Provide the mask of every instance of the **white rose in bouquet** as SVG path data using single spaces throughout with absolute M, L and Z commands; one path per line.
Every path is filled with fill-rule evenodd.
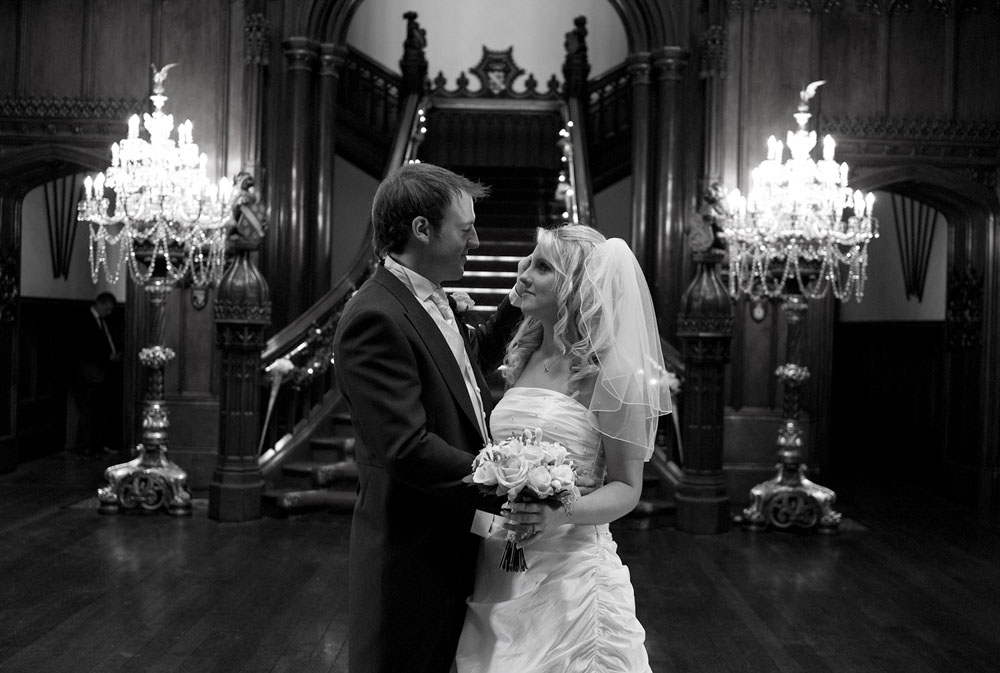
M 482 491 L 502 496 L 506 495 L 509 502 L 522 501 L 527 498 L 539 500 L 553 500 L 560 506 L 571 509 L 572 505 L 581 495 L 576 483 L 576 468 L 566 448 L 557 443 L 542 441 L 542 431 L 527 429 L 518 436 L 513 436 L 497 444 L 489 444 L 481 450 L 472 463 L 472 473 L 466 477 L 466 481 L 476 484 Z M 506 548 L 500 566 L 507 571 L 522 571 L 526 569 L 523 549 L 517 544 L 523 539 L 512 531 L 508 533 Z

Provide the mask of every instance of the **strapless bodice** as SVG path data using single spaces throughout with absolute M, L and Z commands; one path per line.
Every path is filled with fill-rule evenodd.
M 490 421 L 491 431 L 494 441 L 501 441 L 513 435 L 518 435 L 526 429 L 541 429 L 543 441 L 557 442 L 565 447 L 576 464 L 578 474 L 593 475 L 599 484 L 603 481 L 604 459 L 600 434 L 592 424 L 593 416 L 580 402 L 560 392 L 548 389 L 527 387 L 515 387 L 507 390 L 504 396 L 492 412 Z

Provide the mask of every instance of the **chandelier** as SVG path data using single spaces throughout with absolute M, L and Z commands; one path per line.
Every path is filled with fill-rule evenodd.
M 193 125 L 189 119 L 177 127 L 176 140 L 170 137 L 174 131 L 174 117 L 162 111 L 166 98 L 163 83 L 173 63 L 157 71 L 154 66 L 153 113 L 144 113 L 142 123 L 149 139 L 140 137 L 140 118 L 134 114 L 128 121 L 128 136 L 112 145 L 112 160 L 107 172 L 85 179 L 83 197 L 78 205 L 78 220 L 89 225 L 92 280 L 96 283 L 102 266 L 109 283 L 116 284 L 125 265 L 139 284 L 145 284 L 155 275 L 171 282 L 189 278 L 195 286 L 204 286 L 218 279 L 224 266 L 225 250 L 224 225 L 233 183 L 224 176 L 216 186 L 207 179 L 207 157 L 193 140 Z M 117 256 L 110 254 L 117 247 Z
M 822 159 L 815 161 L 811 154 L 817 143 L 816 131 L 808 131 L 809 103 L 817 88 L 826 82 L 821 80 L 809 84 L 800 94 L 800 102 L 794 116 L 799 128 L 788 131 L 785 145 L 772 135 L 767 142 L 767 158 L 751 172 L 751 186 L 745 198 L 735 189 L 728 197 L 729 216 L 725 226 L 729 255 L 729 289 L 733 298 L 745 293 L 755 299 L 781 297 L 790 281 L 797 283 L 799 291 L 809 298 L 821 298 L 831 290 L 839 300 L 862 299 L 868 263 L 867 247 L 870 240 L 878 237 L 877 221 L 871 216 L 875 196 L 848 188 L 848 164 L 834 161 L 835 143 L 830 135 L 825 136 L 822 145 Z M 786 144 L 790 155 L 786 161 L 783 156 Z
M 149 306 L 150 344 L 138 352 L 139 360 L 147 372 L 142 404 L 142 441 L 136 447 L 134 460 L 106 468 L 107 485 L 98 490 L 99 512 L 110 514 L 132 509 L 155 510 L 164 508 L 174 516 L 190 516 L 192 508 L 184 471 L 167 458 L 169 418 L 164 386 L 164 370 L 175 354 L 164 343 L 166 299 L 177 282 L 188 281 L 201 289 L 219 280 L 225 265 L 226 232 L 230 224 L 232 182 L 224 176 L 216 186 L 207 180 L 207 158 L 193 141 L 193 127 L 189 120 L 178 126 L 175 141 L 173 116 L 164 114 L 164 81 L 172 63 L 157 71 L 153 66 L 153 112 L 142 117 L 148 139 L 140 136 L 140 118 L 134 114 L 128 121 L 128 137 L 112 145 L 112 160 L 107 172 L 85 180 L 83 197 L 78 205 L 78 220 L 89 225 L 91 276 L 96 284 L 102 266 L 108 281 L 115 284 L 126 264 L 134 281 L 145 289 Z M 117 247 L 117 257 L 112 260 L 111 251 Z

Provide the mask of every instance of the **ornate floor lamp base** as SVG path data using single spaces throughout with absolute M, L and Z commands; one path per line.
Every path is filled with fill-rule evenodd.
M 771 527 L 779 529 L 814 529 L 819 533 L 830 534 L 838 532 L 841 515 L 832 509 L 836 496 L 832 490 L 811 482 L 805 476 L 805 466 L 800 464 L 781 464 L 777 476 L 772 479 L 757 485 L 751 489 L 751 505 L 745 509 L 740 520 L 741 525 L 748 530 L 757 531 Z
M 156 511 L 164 508 L 171 516 L 190 516 L 192 512 L 191 497 L 186 487 L 186 473 L 166 458 L 166 452 L 159 446 L 147 447 L 140 443 L 137 447 L 139 456 L 131 461 L 109 467 L 104 471 L 108 485 L 98 489 L 99 512 L 103 514 L 117 514 L 123 511 Z

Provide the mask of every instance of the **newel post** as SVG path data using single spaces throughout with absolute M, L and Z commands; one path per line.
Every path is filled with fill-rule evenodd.
M 265 231 L 264 210 L 253 188 L 253 177 L 242 172 L 236 179 L 229 247 L 233 257 L 218 286 L 215 308 L 217 343 L 221 353 L 220 420 L 219 447 L 216 467 L 209 488 L 209 518 L 224 522 L 241 522 L 260 518 L 264 484 L 258 460 L 258 448 L 260 432 L 260 356 L 266 342 L 264 333 L 270 324 L 271 304 L 268 284 L 258 269 L 256 257 Z
M 682 297 L 678 328 L 685 368 L 684 408 L 681 415 L 684 456 L 683 477 L 677 489 L 677 529 L 691 533 L 713 534 L 728 531 L 732 520 L 723 467 L 724 371 L 728 356 L 733 327 L 731 300 L 718 270 L 726 255 L 713 231 L 711 209 L 721 191 L 716 188 L 707 196 L 700 223 L 696 222 L 688 236 L 697 273 Z

